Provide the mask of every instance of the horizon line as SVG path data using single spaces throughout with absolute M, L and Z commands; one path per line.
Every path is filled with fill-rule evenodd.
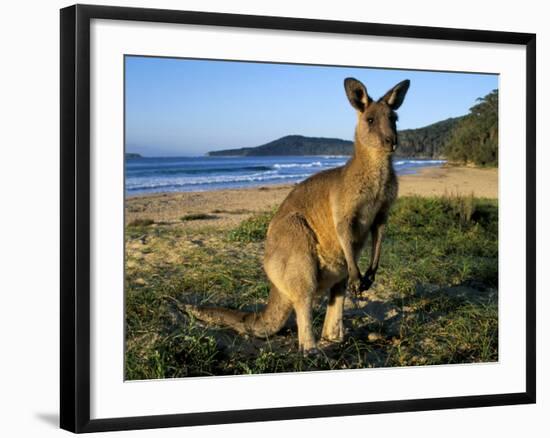
M 355 140 L 338 137 L 312 136 L 300 134 L 287 134 L 259 145 L 253 146 L 220 147 L 219 149 L 211 149 L 200 154 L 181 155 L 177 154 L 161 155 L 154 156 L 150 155 L 144 155 L 141 153 L 128 151 L 128 145 L 124 144 L 124 154 L 137 154 L 145 158 L 181 157 L 196 157 L 207 156 L 211 152 L 216 152 L 225 150 L 252 149 L 256 148 L 287 137 L 298 137 L 313 138 L 339 140 L 354 143 Z M 435 124 L 449 120 L 467 116 L 468 113 L 465 114 L 448 117 L 444 119 L 429 123 L 429 124 L 414 128 L 406 128 L 397 130 L 397 132 L 421 129 L 426 128 Z M 322 154 L 318 156 L 329 155 L 327 154 Z M 137 146 L 141 148 L 145 146 Z M 310 156 L 316 156 L 315 154 Z

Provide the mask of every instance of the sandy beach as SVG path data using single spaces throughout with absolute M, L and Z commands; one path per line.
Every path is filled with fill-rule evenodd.
M 185 223 L 188 227 L 211 226 L 226 228 L 233 227 L 252 214 L 275 207 L 283 201 L 293 186 L 287 184 L 248 188 L 198 192 L 166 193 L 135 196 L 126 199 L 126 224 L 132 223 L 137 220 L 152 220 L 156 223 Z M 443 166 L 422 169 L 418 174 L 399 176 L 399 196 L 441 196 L 447 194 L 473 195 L 477 197 L 490 198 L 498 198 L 498 169 L 488 169 L 467 167 Z M 201 215 L 201 220 L 181 221 L 185 215 Z

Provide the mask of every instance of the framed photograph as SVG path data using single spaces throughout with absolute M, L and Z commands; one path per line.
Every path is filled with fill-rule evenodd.
M 535 34 L 165 10 L 76 5 L 61 11 L 61 427 L 74 433 L 535 403 Z

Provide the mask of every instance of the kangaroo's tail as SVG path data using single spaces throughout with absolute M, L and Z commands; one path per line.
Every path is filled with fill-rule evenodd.
M 290 301 L 283 296 L 274 286 L 272 286 L 267 304 L 263 310 L 259 312 L 246 312 L 218 307 L 207 307 L 188 305 L 185 306 L 186 311 L 198 319 L 207 323 L 228 327 L 234 330 L 240 334 L 246 334 L 258 337 L 266 337 L 274 334 L 280 330 L 287 320 L 292 309 L 292 305 Z

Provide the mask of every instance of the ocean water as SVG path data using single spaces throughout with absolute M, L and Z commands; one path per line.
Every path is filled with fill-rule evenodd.
M 313 174 L 323 170 L 343 165 L 350 158 L 346 156 L 283 156 L 261 157 L 170 157 L 125 159 L 125 173 L 126 195 L 130 195 L 164 192 L 197 191 L 206 191 L 230 188 L 261 186 L 302 181 Z M 438 166 L 446 162 L 442 160 L 435 160 L 394 158 L 394 167 L 399 175 L 414 173 L 423 167 Z

